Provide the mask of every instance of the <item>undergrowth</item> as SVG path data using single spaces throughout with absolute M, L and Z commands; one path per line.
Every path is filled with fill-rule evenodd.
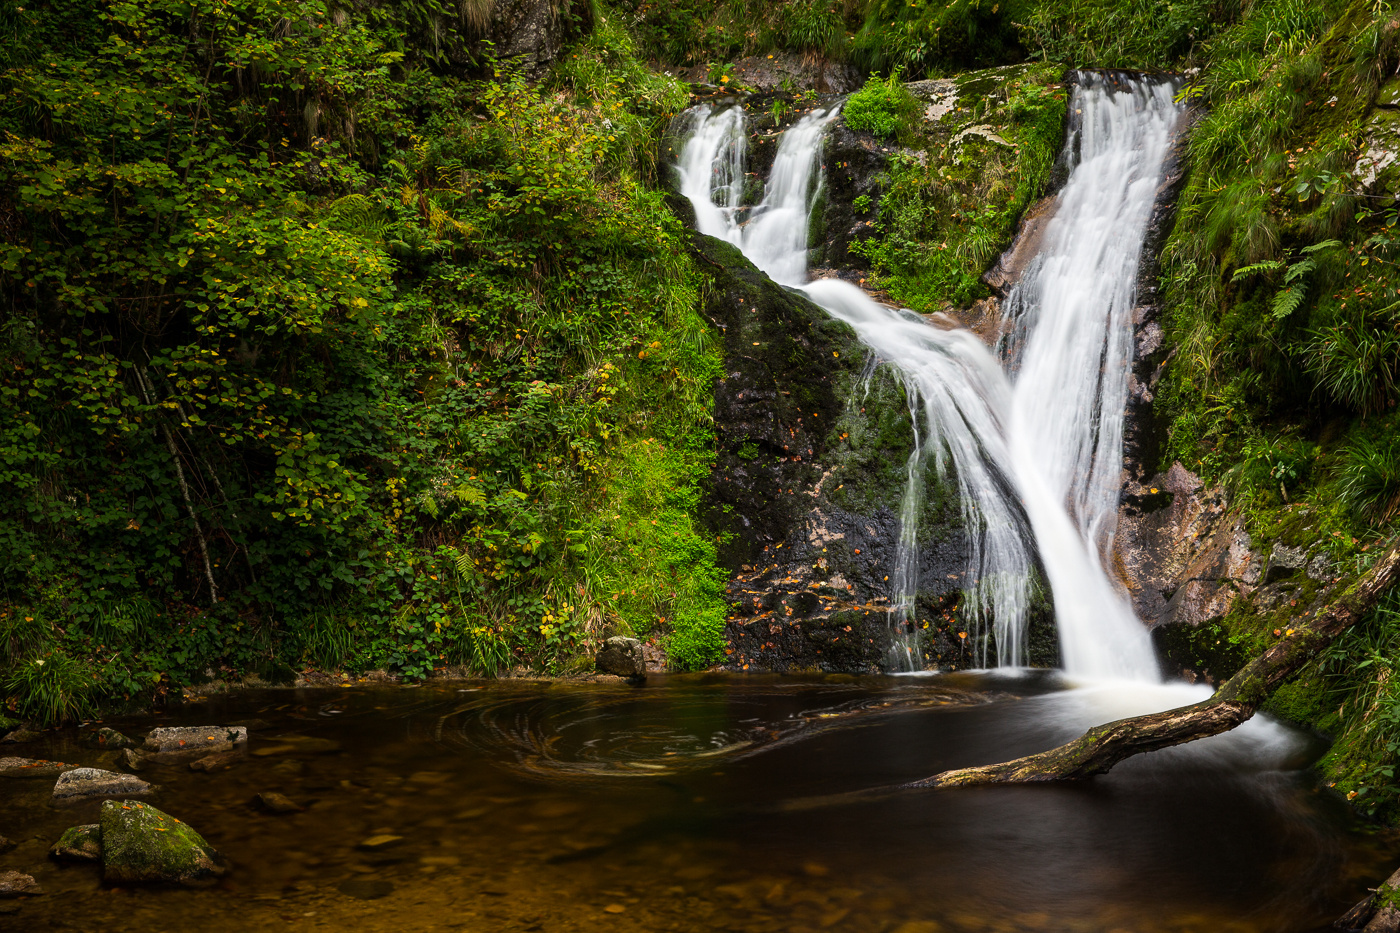
M 980 275 L 1010 242 L 1016 223 L 1027 206 L 1043 192 L 1062 143 L 1066 93 L 1058 83 L 1059 69 L 1039 66 L 997 86 L 994 96 L 971 94 L 973 110 L 969 122 L 991 127 L 998 139 L 969 134 L 935 146 L 923 142 L 924 152 L 905 148 L 892 157 L 875 227 L 880 235 L 852 246 L 871 262 L 875 283 L 918 312 L 935 312 L 950 302 L 963 306 L 988 293 Z M 959 80 L 978 86 L 983 84 L 975 74 Z M 897 113 L 892 107 L 878 113 Z M 851 123 L 848 103 L 845 120 Z
M 554 672 L 578 666 L 609 628 L 672 640 L 672 664 L 691 669 L 714 661 L 722 615 L 713 542 L 689 519 L 712 453 L 711 390 L 719 352 L 698 309 L 703 281 L 685 251 L 685 233 L 656 190 L 655 137 L 688 98 L 677 81 L 640 66 L 629 35 L 601 8 L 543 81 L 533 82 L 447 23 L 443 33 L 387 9 L 341 16 L 319 1 L 122 4 L 89 0 L 7 11 L 1 118 L 6 239 L 0 250 L 0 358 L 0 571 L 7 647 L 0 659 L 9 715 L 44 721 L 90 714 L 98 702 L 151 701 L 180 683 L 318 667 L 385 668 L 414 679 L 454 664 L 487 676 L 518 666 Z

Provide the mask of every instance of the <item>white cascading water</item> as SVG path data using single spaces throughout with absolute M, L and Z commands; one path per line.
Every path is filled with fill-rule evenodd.
M 737 245 L 755 265 L 781 284 L 799 288 L 830 314 L 850 324 L 863 342 L 896 368 L 904 383 L 915 431 L 914 446 L 909 458 L 891 598 L 895 637 L 889 662 L 895 670 L 919 670 L 925 666 L 911 622 L 917 589 L 918 521 L 930 458 L 940 478 L 954 478 L 969 536 L 969 579 L 976 582 L 965 605 L 965 618 L 975 628 L 988 618 L 994 628 L 997 665 L 1013 666 L 1024 661 L 1023 637 L 1032 562 L 1020 512 L 1011 496 L 1008 476 L 997 467 L 1008 459 L 998 415 L 1008 407 L 1011 389 L 989 348 L 969 332 L 935 330 L 917 316 L 876 303 L 851 284 L 833 279 L 806 282 L 809 215 L 821 182 L 819 158 L 824 131 L 837 111 L 814 111 L 784 133 L 762 201 L 741 225 L 730 179 L 743 160 L 744 128 L 742 108 L 734 107 L 716 112 L 704 105 L 693 112 L 691 134 L 679 160 L 680 188 L 695 207 L 698 230 Z
M 1132 319 L 1139 263 L 1172 134 L 1184 108 L 1174 100 L 1174 84 L 1162 81 L 1119 81 L 1091 73 L 1080 74 L 1071 104 L 1079 119 L 1067 149 L 1079 156 L 1045 232 L 1041 251 L 1007 300 L 1005 312 L 1014 321 L 1008 363 L 1016 375 L 1006 433 L 1011 463 L 1054 595 L 1064 668 L 1069 673 L 1145 681 L 1159 679 L 1148 631 L 1135 616 L 1124 593 L 1110 579 L 1102 563 L 1112 550 L 1121 485 L 1123 429 L 1132 354 Z
M 1007 303 L 1016 325 L 1013 385 L 989 348 L 968 331 L 932 328 L 916 315 L 878 304 L 853 285 L 833 278 L 806 283 L 808 219 L 821 184 L 820 157 L 823 133 L 836 111 L 814 111 L 784 133 L 762 202 L 742 225 L 739 214 L 745 131 L 742 108 L 697 108 L 679 166 L 682 190 L 695 206 L 700 231 L 731 242 L 777 282 L 801 289 L 827 312 L 851 325 L 860 339 L 902 375 L 916 433 L 901 510 L 902 527 L 891 597 L 895 622 L 911 620 L 917 588 L 917 522 L 930 457 L 940 478 L 953 474 L 970 543 L 968 621 L 991 620 L 998 667 L 1022 664 L 1032 562 L 1027 519 L 1055 600 L 1065 669 L 1071 675 L 1156 681 L 1156 666 L 1147 633 L 1102 566 L 1114 535 L 1137 266 L 1172 130 L 1181 113 L 1168 83 L 1129 82 L 1111 88 L 1097 75 L 1080 75 L 1071 106 L 1079 113 L 1078 162 L 1062 193 L 1041 254 Z M 897 625 L 896 668 L 924 667 L 906 625 Z

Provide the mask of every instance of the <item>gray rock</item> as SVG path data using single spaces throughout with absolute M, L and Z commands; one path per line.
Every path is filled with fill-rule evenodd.
M 21 744 L 33 742 L 43 738 L 43 734 L 36 731 L 22 729 L 18 729 L 0 738 L 0 742 L 7 743 Z
M 181 757 L 189 755 L 199 755 L 228 750 L 238 746 L 246 745 L 248 738 L 247 728 L 242 726 L 196 726 L 192 727 L 163 727 L 152 730 L 145 739 L 142 750 L 148 755 L 157 755 L 163 757 Z
M 105 881 L 109 883 L 159 882 L 189 884 L 225 874 L 228 867 L 226 861 L 193 829 L 179 820 L 147 804 L 132 800 L 104 801 L 101 812 L 102 857 Z
M 125 767 L 133 771 L 140 771 L 144 769 L 148 762 L 147 758 L 137 749 L 132 748 L 128 748 L 123 750 L 118 760 Z
M 513 60 L 531 77 L 540 77 L 553 61 L 571 31 L 572 18 L 561 14 L 558 0 L 494 0 L 491 6 L 490 31 L 495 53 L 502 61 Z
M 1266 584 L 1296 574 L 1307 565 L 1307 554 L 1302 548 L 1292 547 L 1276 543 L 1272 548 L 1264 574 L 1264 580 Z
M 264 792 L 257 795 L 256 799 L 263 809 L 275 814 L 288 814 L 302 811 L 304 808 L 282 794 L 274 792 Z
M 627 677 L 644 676 L 646 672 L 646 661 L 642 643 L 638 639 L 619 636 L 615 636 L 607 639 L 596 657 L 596 668 L 599 672 Z
M 134 741 L 117 731 L 108 727 L 103 727 L 95 731 L 83 735 L 83 742 L 87 747 L 99 749 L 124 749 L 137 745 Z
M 0 897 L 5 899 L 26 896 L 40 895 L 44 893 L 32 876 L 15 871 L 0 872 Z
M 71 861 L 96 861 L 101 857 L 102 851 L 100 824 L 88 824 L 71 827 L 66 830 L 50 850 L 50 857 L 60 860 Z
M 53 795 L 55 802 L 67 802 L 106 796 L 138 796 L 152 793 L 156 787 L 134 775 L 91 768 L 78 768 L 61 775 L 55 785 Z
M 3 836 L 0 836 L 0 855 L 13 849 L 17 846 L 16 842 Z
M 1331 558 L 1324 550 L 1319 550 L 1308 560 L 1305 572 L 1312 579 L 1319 582 L 1324 582 L 1332 577 L 1335 569 Z
M 54 777 L 64 772 L 76 769 L 77 765 L 40 759 L 32 759 L 13 757 L 0 758 L 0 778 L 45 778 Z

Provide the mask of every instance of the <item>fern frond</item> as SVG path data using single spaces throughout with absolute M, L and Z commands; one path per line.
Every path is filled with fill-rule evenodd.
M 1271 303 L 1271 316 L 1275 319 L 1285 318 L 1299 307 L 1305 294 L 1305 288 L 1298 286 L 1292 286 L 1278 292 Z
M 1305 259 L 1289 265 L 1283 281 L 1287 284 L 1292 283 L 1301 277 L 1305 276 L 1316 268 L 1316 263 L 1311 259 Z
M 1231 279 L 1232 283 L 1237 282 L 1248 276 L 1267 271 L 1276 271 L 1284 268 L 1285 264 L 1280 260 L 1267 260 L 1237 269 Z

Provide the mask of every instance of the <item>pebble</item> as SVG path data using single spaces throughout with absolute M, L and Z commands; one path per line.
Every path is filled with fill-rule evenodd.
M 365 850 L 376 850 L 388 847 L 402 841 L 404 837 L 398 835 L 386 834 L 378 834 L 370 837 L 359 843 L 358 848 Z
M 301 811 L 305 809 L 284 795 L 276 792 L 263 792 L 257 795 L 257 800 L 265 810 L 275 814 L 287 814 Z

